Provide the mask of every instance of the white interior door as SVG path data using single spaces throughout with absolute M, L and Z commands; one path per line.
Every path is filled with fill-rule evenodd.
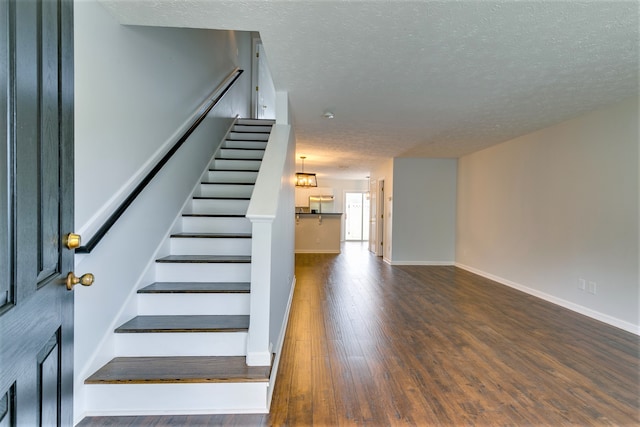
M 376 254 L 377 248 L 377 184 L 377 180 L 371 179 L 369 188 L 374 190 L 369 192 L 370 199 L 369 218 L 369 251 Z
M 378 231 L 377 229 L 378 240 L 376 248 L 376 256 L 384 256 L 384 249 L 385 241 L 384 243 L 385 233 L 385 225 L 384 227 L 385 220 L 384 216 L 385 210 L 384 182 L 385 180 L 378 180 L 378 222 L 377 220 Z

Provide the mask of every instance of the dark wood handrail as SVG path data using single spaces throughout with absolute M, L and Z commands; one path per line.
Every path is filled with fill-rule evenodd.
M 208 105 L 204 106 L 201 112 L 191 125 L 171 148 L 148 173 L 144 178 L 132 191 L 110 216 L 85 245 L 79 247 L 74 251 L 77 253 L 90 253 L 97 245 L 127 209 L 170 159 L 186 141 L 189 137 L 202 122 L 208 114 L 220 101 L 238 79 L 243 72 L 241 69 L 235 69 L 223 82 L 224 87 L 220 87 L 213 92 L 217 95 L 211 99 Z

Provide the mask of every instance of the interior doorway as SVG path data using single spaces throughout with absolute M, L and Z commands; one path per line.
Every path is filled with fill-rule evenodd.
M 360 192 L 345 192 L 345 240 L 350 241 L 369 241 L 369 203 L 368 193 Z
M 254 118 L 261 119 L 276 119 L 275 106 L 276 93 L 263 44 L 259 38 L 254 37 L 253 44 L 252 78 L 254 90 L 252 95 L 253 113 Z

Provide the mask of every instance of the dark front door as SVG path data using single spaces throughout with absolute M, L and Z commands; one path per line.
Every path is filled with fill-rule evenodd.
M 64 236 L 73 231 L 73 67 L 72 2 L 65 0 L 0 0 L 0 131 L 2 135 L 0 150 L 0 426 L 40 426 L 72 425 L 73 339 L 73 293 L 67 290 L 63 282 L 73 267 L 73 252 L 63 244 Z

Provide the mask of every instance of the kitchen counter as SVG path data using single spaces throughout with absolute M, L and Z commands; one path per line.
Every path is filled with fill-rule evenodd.
M 341 217 L 343 213 L 335 213 L 295 213 L 296 222 L 295 239 L 295 253 L 340 253 Z

